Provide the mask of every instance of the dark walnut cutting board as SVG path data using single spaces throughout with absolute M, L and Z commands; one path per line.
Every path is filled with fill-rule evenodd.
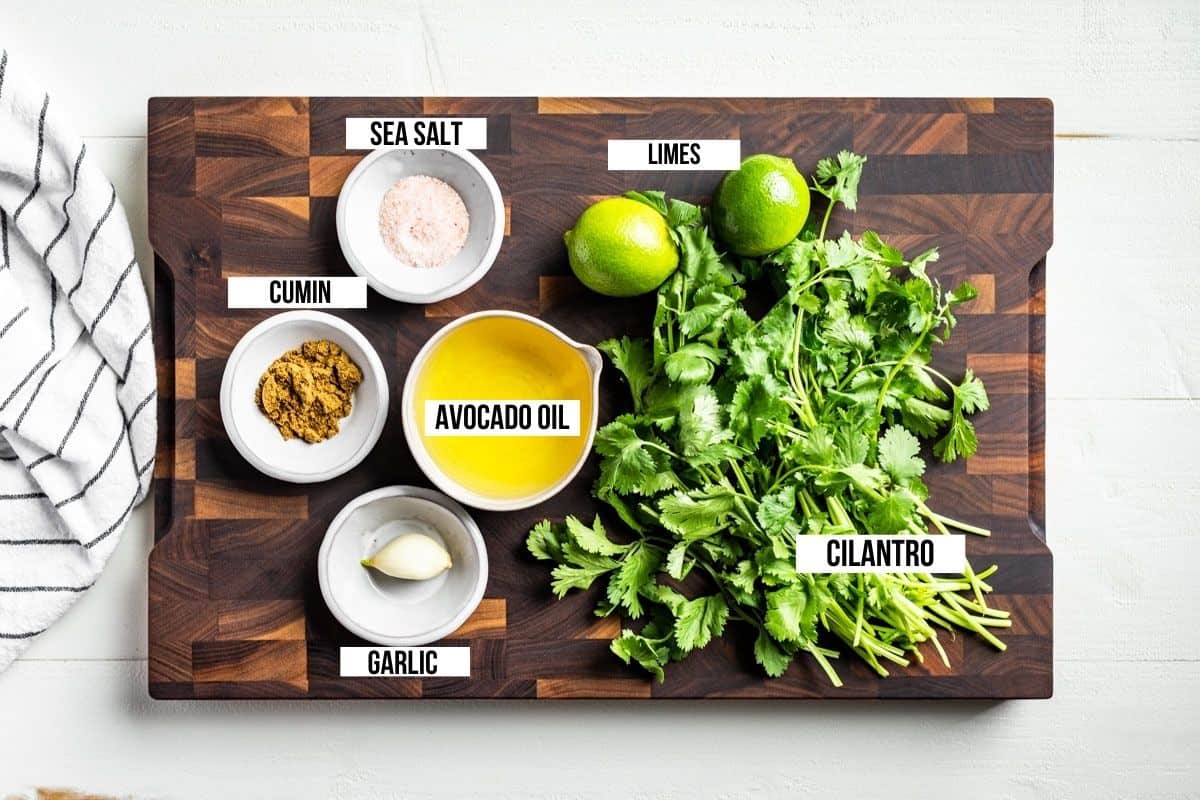
M 162 428 L 156 487 L 157 540 L 149 562 L 149 678 L 151 695 L 161 698 L 448 697 L 601 698 L 1046 697 L 1052 686 L 1052 560 L 1043 536 L 1044 268 L 1052 230 L 1052 109 L 1049 101 L 1020 99 L 155 98 L 149 102 L 149 215 L 157 278 L 156 334 Z M 400 392 L 411 357 L 430 335 L 456 316 L 486 308 L 507 308 L 541 316 L 581 342 L 648 330 L 652 300 L 608 300 L 583 291 L 571 276 L 560 236 L 593 199 L 635 188 L 660 188 L 688 200 L 707 198 L 720 176 L 709 172 L 608 172 L 606 141 L 611 138 L 741 138 L 743 152 L 790 155 L 805 174 L 823 157 L 847 148 L 868 156 L 857 213 L 836 212 L 830 230 L 876 230 L 908 253 L 938 245 L 942 259 L 929 271 L 946 283 L 967 278 L 980 290 L 935 362 L 952 375 L 970 367 L 987 382 L 992 409 L 977 416 L 980 452 L 965 463 L 932 466 L 928 478 L 936 507 L 993 531 L 991 538 L 968 537 L 969 554 L 977 568 L 999 564 L 992 603 L 1013 613 L 1002 654 L 969 635 L 942 635 L 952 668 L 933 657 L 881 680 L 849 652 L 836 663 L 846 685 L 835 690 L 812 660 L 801 656 L 782 679 L 766 680 L 752 661 L 747 633 L 732 623 L 725 639 L 671 667 L 663 685 L 620 663 L 607 649 L 622 621 L 593 617 L 594 592 L 553 600 L 546 565 L 532 560 L 522 546 L 527 529 L 542 516 L 591 515 L 593 462 L 565 492 L 539 507 L 518 513 L 474 512 L 488 544 L 491 574 L 481 607 L 447 643 L 471 645 L 471 679 L 339 678 L 338 646 L 365 644 L 336 623 L 321 599 L 315 557 L 327 525 L 343 504 L 365 491 L 392 484 L 428 485 L 409 453 L 401 427 Z M 496 265 L 482 282 L 456 298 L 429 306 L 404 305 L 371 293 L 369 310 L 336 312 L 356 325 L 376 346 L 392 383 L 392 407 L 382 438 L 367 461 L 339 479 L 312 486 L 291 485 L 262 476 L 238 455 L 223 430 L 217 400 L 224 361 L 239 338 L 272 311 L 227 310 L 225 278 L 232 275 L 350 275 L 334 232 L 336 199 L 343 180 L 364 153 L 344 150 L 345 117 L 423 115 L 488 116 L 488 150 L 479 153 L 500 183 L 509 220 Z M 621 410 L 626 395 L 609 368 L 602 385 L 601 420 Z

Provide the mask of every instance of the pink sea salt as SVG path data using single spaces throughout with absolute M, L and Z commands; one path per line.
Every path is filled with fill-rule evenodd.
M 462 248 L 467 238 L 469 227 L 469 215 L 460 195 L 446 182 L 430 176 L 417 175 L 403 178 L 395 183 L 386 193 L 380 205 L 379 218 L 380 233 L 387 248 L 401 262 L 414 267 L 429 268 L 441 266 L 454 257 Z

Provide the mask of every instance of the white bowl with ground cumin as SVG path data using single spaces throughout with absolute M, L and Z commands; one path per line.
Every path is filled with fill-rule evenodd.
M 274 314 L 253 327 L 239 340 L 226 361 L 219 394 L 221 418 L 229 440 L 246 461 L 265 475 L 293 483 L 313 483 L 329 480 L 347 472 L 366 458 L 381 436 L 388 412 L 389 385 L 381 359 L 366 337 L 347 321 L 327 313 L 307 309 Z M 260 407 L 256 393 L 264 374 L 277 359 L 309 342 L 327 341 L 341 349 L 362 374 L 362 380 L 352 392 L 350 413 L 339 420 L 337 433 L 314 444 L 293 435 L 286 438 Z
M 456 296 L 482 279 L 496 259 L 504 237 L 505 215 L 502 196 L 495 178 L 482 161 L 469 151 L 454 149 L 385 149 L 371 152 L 350 172 L 339 195 L 336 222 L 340 246 L 351 268 L 379 293 L 394 300 L 412 303 L 430 303 Z

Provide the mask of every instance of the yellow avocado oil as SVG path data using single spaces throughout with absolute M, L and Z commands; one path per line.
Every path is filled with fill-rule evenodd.
M 532 496 L 551 488 L 574 469 L 587 443 L 592 416 L 592 376 L 582 353 L 543 327 L 518 317 L 484 316 L 463 323 L 434 344 L 416 376 L 412 407 L 423 446 L 442 473 L 467 490 L 493 500 L 513 500 Z M 580 404 L 580 427 L 578 436 L 518 436 L 426 435 L 426 401 L 457 401 L 548 401 L 577 400 Z

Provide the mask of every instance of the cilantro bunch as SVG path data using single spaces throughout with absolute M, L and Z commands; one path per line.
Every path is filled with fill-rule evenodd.
M 801 574 L 794 569 L 796 536 L 948 533 L 950 527 L 986 536 L 988 531 L 945 517 L 929 508 L 920 443 L 931 440 L 933 455 L 947 462 L 974 454 L 978 442 L 969 415 L 989 407 L 983 383 L 969 371 L 957 381 L 931 367 L 931 351 L 954 330 L 953 307 L 976 296 L 966 283 L 947 293 L 925 270 L 938 256 L 933 249 L 909 259 L 874 233 L 825 238 L 834 204 L 854 210 L 864 158 L 844 152 L 819 164 L 812 188 L 830 201 L 823 219 L 781 250 L 763 258 L 735 260 L 717 250 L 704 209 L 652 190 L 628 194 L 663 213 L 681 253 L 680 268 L 659 290 L 650 339 L 620 338 L 599 345 L 629 384 L 631 408 L 597 432 L 595 448 L 602 460 L 594 494 L 612 508 L 627 531 L 613 538 L 597 516 L 590 525 L 574 517 L 538 523 L 528 535 L 527 548 L 536 558 L 553 562 L 552 590 L 558 597 L 604 580 L 607 589 L 596 614 L 620 613 L 635 623 L 611 643 L 614 654 L 664 680 L 664 668 L 722 635 L 730 619 L 755 631 L 754 658 L 769 676 L 781 676 L 799 652 L 813 657 L 835 685 L 842 685 L 830 661 L 842 646 L 856 653 L 880 675 L 923 656 L 917 645 L 927 643 L 947 662 L 937 630 L 965 629 L 1004 650 L 991 629 L 1011 625 L 1007 613 L 986 605 L 987 578 L 995 568 L 950 579 L 923 574 Z M 765 293 L 773 305 L 757 319 L 747 309 L 747 301 Z

